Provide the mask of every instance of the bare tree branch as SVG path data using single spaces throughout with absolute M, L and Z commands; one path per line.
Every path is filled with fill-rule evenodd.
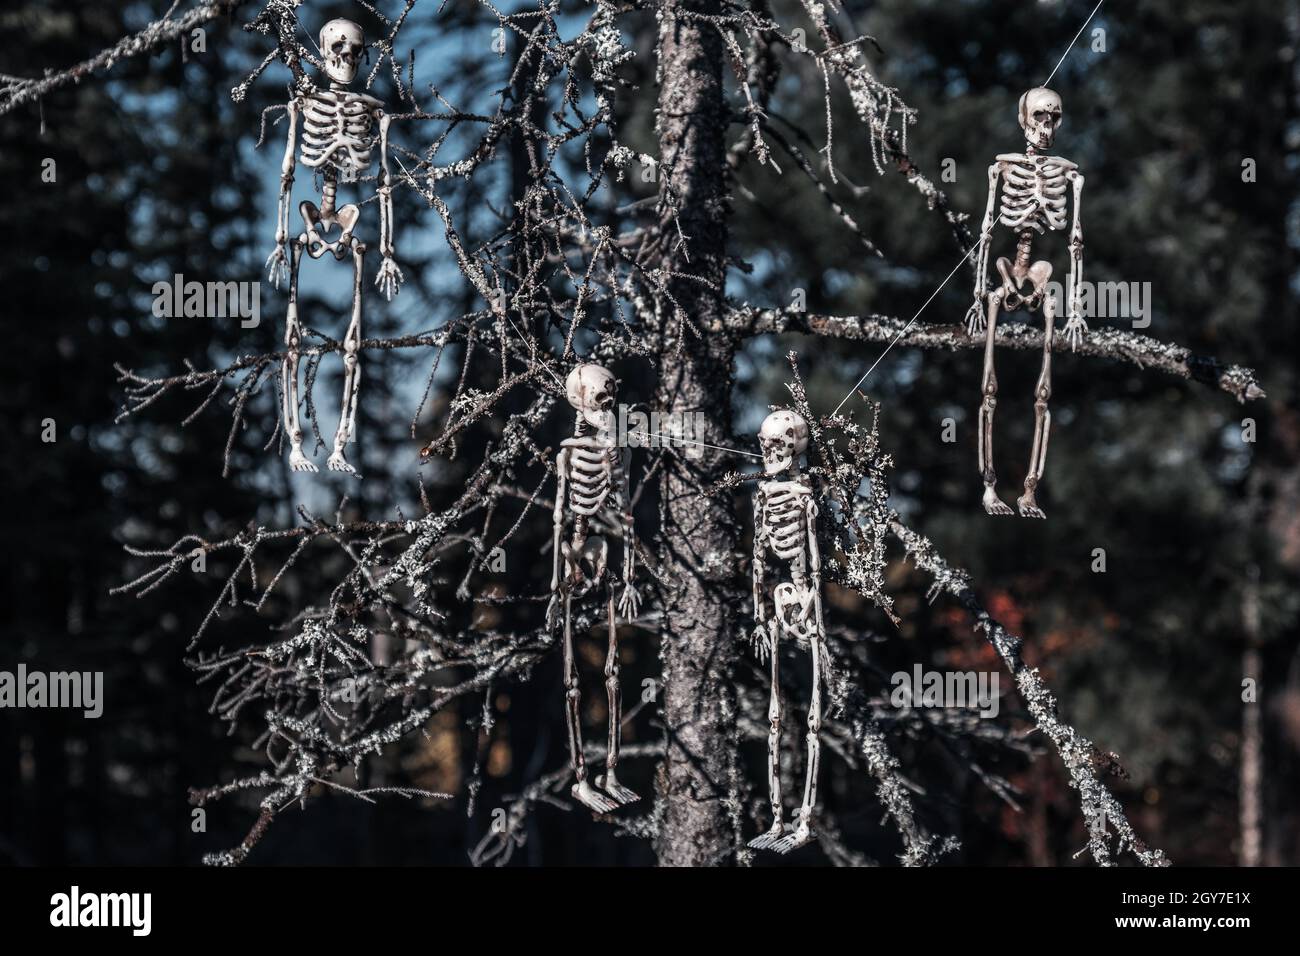
M 123 39 L 89 59 L 59 71 L 48 71 L 44 77 L 37 79 L 0 75 L 0 116 L 21 105 L 39 98 L 55 90 L 77 83 L 98 71 L 109 69 L 122 60 L 154 51 L 164 44 L 186 35 L 195 27 L 229 13 L 249 0 L 205 0 L 179 17 L 172 18 L 177 4 L 173 3 L 165 15 L 142 30 Z
M 744 336 L 794 332 L 885 344 L 896 342 L 898 346 L 954 351 L 984 348 L 984 339 L 970 337 L 963 326 L 920 322 L 909 323 L 897 317 L 875 314 L 856 316 L 834 316 L 803 313 L 790 309 L 759 309 L 739 305 L 727 314 L 726 329 Z M 1221 389 L 1242 402 L 1266 397 L 1253 369 L 1224 363 L 1217 358 L 1196 355 L 1184 347 L 1124 330 L 1102 327 L 1088 330 L 1074 354 L 1125 362 L 1144 370 L 1153 369 Z M 1042 351 L 1043 330 L 1026 324 L 1002 323 L 997 328 L 997 344 L 1004 347 Z M 1072 353 L 1066 339 L 1058 335 L 1053 344 L 1055 352 Z
M 1058 703 L 1036 668 L 1028 668 L 1021 654 L 1022 639 L 1006 630 L 983 606 L 974 591 L 964 570 L 950 566 L 939 554 L 932 542 L 895 519 L 889 527 L 918 567 L 933 576 L 932 597 L 942 591 L 956 597 L 974 620 L 974 627 L 991 643 L 1011 674 L 1038 727 L 1052 741 L 1078 791 L 1089 835 L 1088 848 L 1099 865 L 1111 866 L 1110 827 L 1118 838 L 1115 853 L 1130 849 L 1145 866 L 1166 866 L 1171 863 L 1161 850 L 1149 848 L 1127 820 L 1123 808 L 1101 780 L 1096 769 L 1115 766 L 1117 759 L 1113 754 L 1104 754 L 1058 716 Z

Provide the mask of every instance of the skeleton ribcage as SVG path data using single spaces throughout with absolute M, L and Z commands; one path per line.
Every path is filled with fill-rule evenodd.
M 764 526 L 771 551 L 782 560 L 792 562 L 805 557 L 807 544 L 807 493 L 787 488 L 778 488 L 767 493 L 763 517 Z
M 1066 166 L 1050 159 L 1039 165 L 1031 161 L 1008 162 L 1004 168 L 1002 178 L 1003 186 L 999 222 L 1017 232 L 1033 229 L 1041 234 L 1047 230 L 1056 231 L 1065 227 L 1067 219 L 1066 195 L 1067 191 Z
M 368 167 L 374 142 L 372 105 L 355 94 L 335 91 L 318 91 L 305 98 L 303 114 L 303 139 L 300 154 L 301 161 L 306 167 L 315 168 L 327 165 L 340 169 L 350 168 L 357 173 Z
M 571 445 L 569 449 L 568 470 L 568 508 L 577 515 L 590 516 L 598 514 L 610 498 L 612 487 L 611 478 L 620 475 L 620 466 L 617 461 L 610 461 L 609 456 L 618 454 L 615 449 L 594 449 Z

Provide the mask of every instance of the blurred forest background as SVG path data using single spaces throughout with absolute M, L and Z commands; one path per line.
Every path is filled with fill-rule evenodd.
M 991 611 L 1026 640 L 1025 654 L 1059 693 L 1066 720 L 1122 762 L 1130 778 L 1113 783 L 1139 833 L 1179 864 L 1300 864 L 1300 591 L 1300 414 L 1296 370 L 1300 6 L 1292 0 L 1107 2 L 1053 80 L 1066 109 L 1056 148 L 1083 168 L 1087 279 L 1151 283 L 1151 336 L 1256 369 L 1269 397 L 1242 407 L 1220 391 L 1115 364 L 1057 356 L 1044 522 L 989 519 L 980 508 L 974 449 L 980 354 L 894 350 L 868 381 L 895 464 L 894 505 L 970 572 Z M 284 100 L 286 72 L 275 64 L 239 104 L 228 93 L 267 49 L 236 20 L 208 24 L 205 51 L 166 48 L 0 117 L 1 202 L 9 240 L 0 262 L 6 342 L 0 400 L 6 418 L 2 669 L 104 670 L 107 706 L 97 721 L 68 710 L 0 712 L 0 861 L 8 863 L 189 863 L 240 840 L 253 813 L 232 803 L 208 809 L 206 832 L 193 833 L 187 792 L 256 768 L 259 757 L 207 712 L 210 692 L 185 665 L 185 644 L 217 590 L 204 576 L 140 600 L 108 595 L 132 573 L 121 545 L 166 546 L 184 533 L 227 534 L 249 521 L 291 524 L 297 504 L 379 518 L 419 513 L 419 480 L 435 506 L 458 492 L 463 470 L 419 470 L 417 452 L 443 411 L 435 392 L 412 436 L 409 422 L 428 372 L 425 356 L 365 355 L 361 483 L 326 475 L 291 481 L 283 457 L 261 449 L 274 422 L 274 394 L 264 394 L 266 433 L 237 435 L 231 476 L 220 477 L 230 419 L 215 407 L 183 427 L 184 402 L 115 425 L 123 394 L 113 365 L 166 370 L 279 347 L 285 298 L 263 283 L 261 326 L 153 317 L 150 289 L 156 279 L 256 280 L 271 246 L 282 126 L 255 150 L 261 109 Z M 559 660 L 522 685 L 497 688 L 492 727 L 480 728 L 482 704 L 466 700 L 368 768 L 369 781 L 456 793 L 456 801 L 362 803 L 326 795 L 273 829 L 253 859 L 260 863 L 464 863 L 491 825 L 491 809 L 562 759 L 564 736 Z M 871 66 L 920 113 L 908 145 L 920 168 L 937 181 L 948 158 L 957 179 L 939 183 L 977 229 L 993 154 L 1020 149 L 1016 98 L 1045 79 L 1093 5 L 1091 0 L 884 0 L 845 4 L 858 26 L 878 40 Z M 811 313 L 912 315 L 956 262 L 951 235 L 895 170 L 876 176 L 865 139 L 835 139 L 838 199 L 886 256 L 876 260 L 832 227 L 807 178 L 750 164 L 740 174 L 731 233 L 734 254 L 752 266 L 730 292 L 757 305 L 785 306 L 803 289 Z M 968 864 L 1073 865 L 1086 841 L 1073 793 L 1055 756 L 996 758 L 1019 792 L 1017 813 L 934 739 L 891 739 L 928 820 L 963 843 L 947 860 Z M 0 15 L 0 73 L 29 77 L 85 59 L 159 15 L 165 3 L 11 0 Z M 397 190 L 397 256 L 411 283 L 391 306 L 368 292 L 366 335 L 427 329 L 476 306 L 445 250 L 441 222 L 408 190 Z M 737 367 L 734 447 L 749 449 L 768 403 L 785 400 L 786 350 L 798 350 L 814 408 L 832 408 L 881 347 L 785 336 L 754 341 Z M 481 6 L 453 1 L 401 35 L 420 44 L 418 77 L 467 110 L 508 80 L 511 63 Z M 919 576 L 899 563 L 893 578 L 902 625 L 876 648 L 883 675 L 922 659 L 950 669 L 999 670 L 992 649 L 970 633 L 950 601 L 926 605 Z M 649 849 L 578 812 L 539 805 L 514 863 L 648 863 Z M 1008 350 L 999 355 L 998 470 L 1013 484 L 1028 453 L 1037 355 Z M 822 782 L 846 839 L 881 862 L 896 851 L 869 782 L 844 778 Z M 820 76 L 791 70 L 783 78 L 775 126 L 814 156 L 826 129 Z M 346 320 L 347 268 L 304 267 L 304 321 L 341 336 Z M 624 136 L 653 153 L 653 19 L 647 14 L 632 66 L 641 90 L 625 103 Z M 509 202 L 513 183 L 476 178 L 447 188 L 470 238 L 494 229 L 493 206 Z M 929 322 L 960 322 L 969 304 L 970 275 L 962 270 L 922 316 Z M 549 526 L 528 529 L 508 558 L 516 568 L 542 565 Z M 656 672 L 652 646 L 639 643 L 623 669 L 628 688 Z M 827 615 L 850 627 L 869 609 L 837 590 Z M 356 12 L 355 4 L 313 3 L 303 23 Z M 611 205 L 649 197 L 656 187 L 631 176 Z M 469 609 L 465 617 L 537 613 L 508 606 Z M 1259 703 L 1242 703 L 1243 677 L 1259 679 Z M 539 444 L 556 442 L 571 424 L 559 415 Z M 1243 776 L 1243 754 L 1257 754 L 1262 777 Z M 58 442 L 41 443 L 44 418 L 57 422 Z M 44 158 L 57 161 L 57 182 L 41 182 Z M 956 420 L 958 442 L 941 441 L 944 418 Z M 1106 573 L 1093 573 L 1093 549 L 1106 549 Z M 754 781 L 762 781 L 762 748 L 750 755 Z M 637 725 L 627 742 L 652 738 L 651 724 Z M 1243 442 L 1244 418 L 1256 421 L 1255 442 Z M 1050 254 L 1064 275 L 1064 240 Z M 1259 824 L 1241 811 L 1258 799 Z

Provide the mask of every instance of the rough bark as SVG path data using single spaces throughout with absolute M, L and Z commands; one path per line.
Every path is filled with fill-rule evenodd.
M 700 456 L 670 455 L 661 480 L 659 567 L 664 584 L 661 648 L 664 688 L 661 713 L 666 730 L 666 759 L 657 785 L 661 809 L 656 848 L 660 865 L 686 866 L 713 865 L 729 860 L 736 846 L 738 810 L 728 799 L 736 783 L 736 720 L 733 681 L 739 599 L 736 552 L 739 526 L 732 507 L 700 493 L 726 470 L 721 452 L 704 447 Z M 702 411 L 706 427 L 700 441 L 725 446 L 730 434 L 730 384 L 734 345 L 730 335 L 699 336 L 680 323 L 673 302 L 703 328 L 715 327 L 722 318 L 725 263 L 727 192 L 724 134 L 726 119 L 721 70 L 724 59 L 718 32 L 688 14 L 717 15 L 721 4 L 705 0 L 662 8 L 659 41 L 660 83 L 658 129 L 661 164 L 661 268 L 673 274 L 660 301 L 660 377 L 656 408 L 689 415 Z

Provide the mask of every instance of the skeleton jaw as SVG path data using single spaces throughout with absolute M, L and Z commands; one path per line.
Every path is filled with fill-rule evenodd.
M 1049 150 L 1054 146 L 1055 131 L 1050 128 L 1029 128 L 1025 130 L 1027 145 L 1030 152 L 1037 150 Z
M 346 54 L 337 56 L 331 54 L 326 56 L 325 65 L 325 73 L 333 83 L 345 88 L 353 82 L 358 71 L 358 63 Z
M 607 438 L 613 434 L 614 416 L 611 410 L 607 408 L 584 408 L 578 410 L 580 418 L 603 438 Z
M 790 470 L 793 464 L 793 457 L 791 453 L 768 452 L 764 453 L 764 474 L 769 477 L 774 477 Z

